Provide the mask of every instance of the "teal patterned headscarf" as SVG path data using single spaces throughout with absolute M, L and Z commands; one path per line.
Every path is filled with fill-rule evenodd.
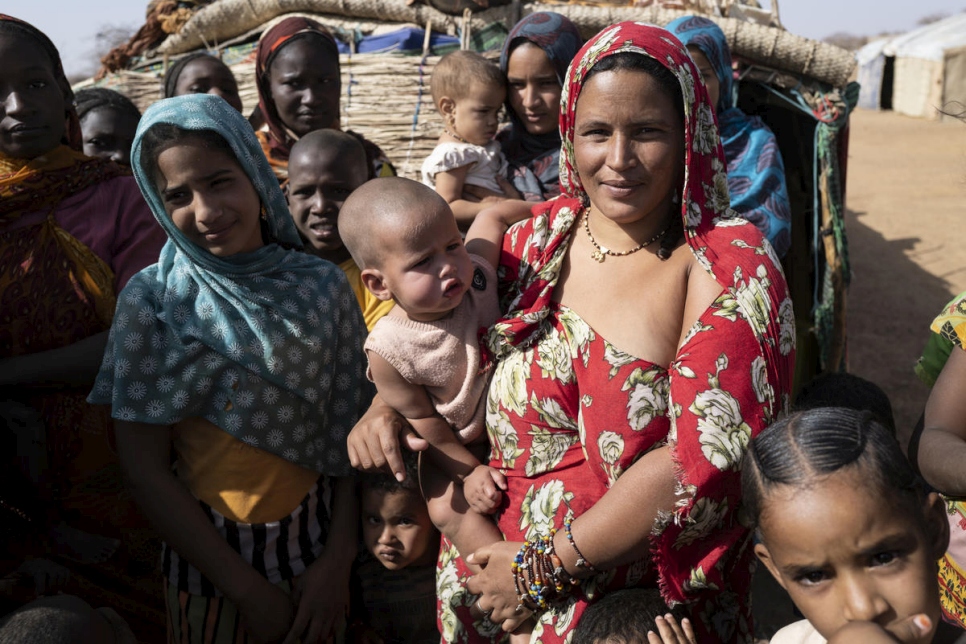
M 369 400 L 370 388 L 363 372 L 365 328 L 357 302 L 341 270 L 333 264 L 290 248 L 302 246 L 279 185 L 248 122 L 220 97 L 195 93 L 154 103 L 142 118 L 132 150 L 132 167 L 141 192 L 169 238 L 157 263 L 134 275 L 120 295 L 104 359 L 89 402 L 112 405 L 112 416 L 118 420 L 167 425 L 192 417 L 202 417 L 238 439 L 331 477 L 350 473 L 345 438 Z M 185 130 L 209 130 L 224 138 L 258 193 L 265 215 L 263 230 L 265 245 L 253 252 L 218 258 L 189 240 L 166 214 L 160 193 L 141 161 L 143 136 L 157 124 L 169 124 Z

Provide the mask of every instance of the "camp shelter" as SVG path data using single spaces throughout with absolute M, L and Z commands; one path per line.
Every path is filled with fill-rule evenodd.
M 891 109 L 894 74 L 894 58 L 886 57 L 885 50 L 894 38 L 887 37 L 874 40 L 868 43 L 856 52 L 856 58 L 858 66 L 858 81 L 861 87 L 858 107 L 871 110 Z
M 961 13 L 922 27 L 894 39 L 884 49 L 885 58 L 894 57 L 895 72 L 892 96 L 892 108 L 897 112 L 911 116 L 935 119 L 941 118 L 943 106 L 959 104 L 966 105 L 966 13 Z

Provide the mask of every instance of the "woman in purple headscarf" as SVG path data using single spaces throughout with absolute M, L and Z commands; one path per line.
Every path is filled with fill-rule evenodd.
M 509 164 L 509 180 L 527 201 L 543 201 L 559 194 L 559 159 L 561 143 L 558 127 L 561 91 L 568 66 L 583 42 L 576 26 L 564 16 L 550 12 L 538 12 L 528 16 L 516 24 L 506 39 L 500 58 L 500 68 L 507 76 L 507 106 L 511 122 L 497 137 Z

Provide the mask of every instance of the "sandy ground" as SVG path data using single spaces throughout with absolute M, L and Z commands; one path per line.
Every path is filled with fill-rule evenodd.
M 911 370 L 927 338 L 930 321 L 953 296 L 966 290 L 966 242 L 958 236 L 966 230 L 966 124 L 955 121 L 937 122 L 905 117 L 894 113 L 857 110 L 852 116 L 847 185 L 847 229 L 853 274 L 848 307 L 849 371 L 878 383 L 891 397 L 900 437 L 907 437 L 922 411 L 928 392 Z

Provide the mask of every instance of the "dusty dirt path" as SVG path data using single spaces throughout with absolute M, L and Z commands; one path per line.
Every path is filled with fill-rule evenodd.
M 928 392 L 911 371 L 926 339 L 931 320 L 954 295 L 966 290 L 966 123 L 922 121 L 888 112 L 858 111 L 853 114 L 847 182 L 848 234 L 853 276 L 848 306 L 849 370 L 879 384 L 890 395 L 900 435 L 906 437 L 920 415 Z

